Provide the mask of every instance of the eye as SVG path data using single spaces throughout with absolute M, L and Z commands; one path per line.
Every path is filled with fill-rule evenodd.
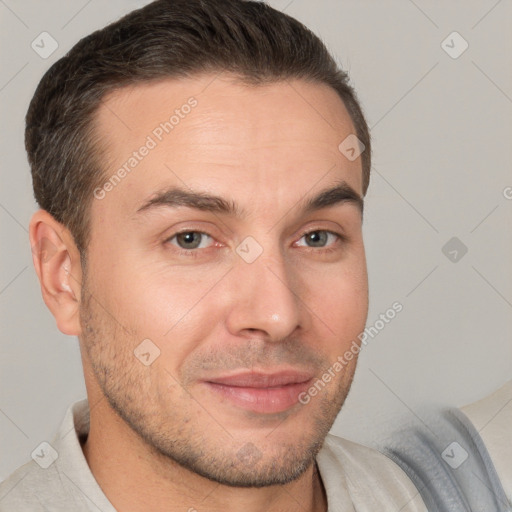
M 308 232 L 302 235 L 301 240 L 304 239 L 308 247 L 318 248 L 322 248 L 335 243 L 339 240 L 343 240 L 342 235 L 325 230 L 316 230 Z M 300 244 L 298 245 L 304 246 Z
M 212 237 L 206 233 L 201 232 L 197 231 L 183 231 L 185 232 L 178 233 L 168 239 L 167 241 L 174 245 L 178 246 L 181 249 L 187 250 L 200 249 L 206 248 L 210 246 L 213 241 Z

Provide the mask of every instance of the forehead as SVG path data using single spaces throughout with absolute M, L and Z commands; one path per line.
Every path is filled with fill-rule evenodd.
M 338 149 L 341 142 L 356 131 L 347 110 L 335 91 L 326 85 L 295 80 L 258 85 L 246 85 L 229 76 L 205 75 L 186 79 L 170 79 L 121 88 L 105 97 L 95 117 L 95 128 L 104 148 L 105 183 L 112 182 L 100 208 L 123 208 L 127 211 L 134 212 L 151 193 L 173 185 L 185 186 L 228 196 L 236 192 L 242 201 L 263 205 L 257 194 L 265 194 L 268 200 L 303 194 L 325 176 L 324 185 L 343 179 L 357 192 L 362 193 L 362 178 L 360 158 L 350 162 Z

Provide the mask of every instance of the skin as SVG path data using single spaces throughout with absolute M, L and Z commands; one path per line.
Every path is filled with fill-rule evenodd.
M 320 378 L 364 328 L 368 307 L 367 273 L 361 225 L 363 216 L 356 202 L 346 201 L 305 213 L 300 202 L 343 181 L 362 197 L 361 160 L 350 161 L 337 150 L 340 142 L 355 131 L 345 107 L 334 91 L 326 86 L 297 80 L 257 86 L 242 85 L 229 75 L 201 76 L 180 80 L 168 80 L 121 89 L 105 98 L 94 122 L 105 147 L 106 180 L 139 148 L 157 125 L 194 95 L 198 105 L 102 200 L 92 198 L 90 240 L 85 274 L 72 235 L 45 211 L 35 213 L 29 228 L 35 263 L 44 299 L 62 332 L 79 338 L 90 410 L 90 433 L 82 449 L 94 476 L 116 509 L 125 511 L 214 510 L 276 511 L 295 510 L 326 511 L 326 496 L 313 460 L 348 394 L 356 363 L 355 358 L 306 405 L 296 403 L 280 412 L 264 413 L 242 407 L 204 383 L 208 378 L 251 370 L 265 373 L 294 368 Z M 245 211 L 245 216 L 163 205 L 136 212 L 157 193 L 172 186 L 221 196 Z M 248 235 L 255 239 L 263 252 L 249 264 L 235 250 Z M 145 338 L 158 348 L 161 354 L 147 367 L 133 353 Z M 174 236 L 179 229 L 207 234 L 197 248 L 183 252 L 190 240 Z M 303 234 L 314 231 L 313 239 Z

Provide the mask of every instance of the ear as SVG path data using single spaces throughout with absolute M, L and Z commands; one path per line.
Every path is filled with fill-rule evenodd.
M 73 237 L 67 228 L 57 221 L 46 210 L 39 210 L 32 217 L 29 227 L 29 234 L 34 266 L 40 282 L 41 290 L 44 301 L 56 320 L 59 330 L 65 334 L 78 336 L 81 332 L 79 317 L 79 311 L 81 292 L 82 274 L 80 256 Z

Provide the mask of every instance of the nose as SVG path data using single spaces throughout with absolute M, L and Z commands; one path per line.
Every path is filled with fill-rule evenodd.
M 231 277 L 231 306 L 227 318 L 227 327 L 231 334 L 237 336 L 252 337 L 256 336 L 266 341 L 277 342 L 284 340 L 298 329 L 307 329 L 309 314 L 301 296 L 301 285 L 292 269 L 287 266 L 281 257 L 265 257 L 265 252 L 255 261 L 249 264 L 239 259 Z

